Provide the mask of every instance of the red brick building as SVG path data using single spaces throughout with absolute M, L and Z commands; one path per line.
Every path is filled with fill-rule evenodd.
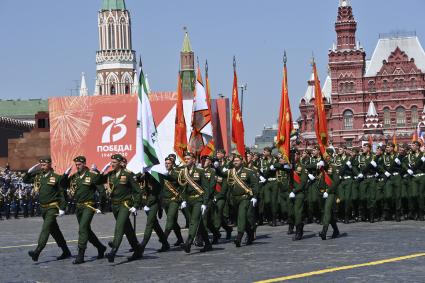
M 333 145 L 358 146 L 371 137 L 374 142 L 384 142 L 391 139 L 395 133 L 398 142 L 410 142 L 418 124 L 422 121 L 425 93 L 425 52 L 417 36 L 413 33 L 380 35 L 377 45 L 370 59 L 366 60 L 366 52 L 356 40 L 357 23 L 354 17 L 352 7 L 349 0 L 340 0 L 335 28 L 337 36 L 337 42 L 329 51 L 329 74 L 322 85 L 326 107 L 330 139 Z M 301 137 L 304 143 L 314 143 L 316 139 L 314 132 L 314 82 L 311 78 L 305 95 L 299 104 L 301 115 L 300 119 Z

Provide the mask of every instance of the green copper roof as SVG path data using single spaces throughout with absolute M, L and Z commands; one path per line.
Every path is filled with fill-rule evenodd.
M 183 44 L 182 52 L 192 52 L 192 50 L 189 37 L 187 32 L 186 31 L 184 39 Z
M 36 99 L 30 99 L 28 100 L 0 100 L 0 116 L 12 117 L 30 116 L 34 116 L 37 112 L 42 111 L 48 111 L 48 100 Z
M 102 10 L 126 10 L 125 0 L 103 0 Z

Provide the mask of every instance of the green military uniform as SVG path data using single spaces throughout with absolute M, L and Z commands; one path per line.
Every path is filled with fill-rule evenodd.
M 265 180 L 262 186 L 261 197 L 259 198 L 263 200 L 263 212 L 267 218 L 269 218 L 271 226 L 276 226 L 276 222 L 278 210 L 278 197 L 279 189 L 277 181 L 277 174 L 276 169 L 273 165 L 277 163 L 275 157 L 271 157 L 268 159 L 262 159 L 260 165 L 260 174 Z
M 418 151 L 409 153 L 407 157 L 407 163 L 405 163 L 405 169 L 410 177 L 410 185 L 408 190 L 410 214 L 411 218 L 417 217 L 418 219 L 422 221 L 424 220 L 425 193 L 425 170 L 424 166 L 425 162 L 421 159 L 425 159 L 423 153 Z
M 327 170 L 327 174 L 323 174 L 320 180 L 320 187 L 323 192 L 321 197 L 322 197 L 323 208 L 322 213 L 322 226 L 323 224 L 322 232 L 318 235 L 323 239 L 321 240 L 326 240 L 326 236 L 329 224 L 332 226 L 333 230 L 332 238 L 335 238 L 339 236 L 339 230 L 337 224 L 336 212 L 337 194 L 337 189 L 341 181 L 340 177 L 342 173 L 343 167 L 333 164 L 331 164 L 329 169 Z
M 341 181 L 338 187 L 337 196 L 340 200 L 340 215 L 344 218 L 344 223 L 348 224 L 349 220 L 351 216 L 353 200 L 353 181 L 355 176 L 357 176 L 357 168 L 354 159 L 350 156 L 343 154 L 340 158 L 340 163 L 342 167 L 341 170 L 342 174 L 340 175 Z
M 311 157 L 308 164 L 305 167 L 308 171 L 309 180 L 307 184 L 307 195 L 308 217 L 310 224 L 315 218 L 318 223 L 321 215 L 321 211 L 319 187 L 319 181 L 322 174 L 321 170 L 317 168 L 319 162 L 323 161 L 321 157 Z M 314 177 L 314 179 L 311 178 Z
M 204 226 L 210 230 L 213 234 L 213 244 L 217 244 L 220 237 L 219 226 L 218 229 L 214 223 L 214 201 L 215 189 L 217 182 L 217 178 L 216 173 L 214 168 L 208 167 L 209 168 L 204 168 L 204 172 L 205 178 L 208 184 L 209 184 L 207 190 L 209 193 L 207 207 L 207 211 L 203 216 Z
M 280 213 L 282 221 L 284 221 L 288 219 L 288 205 L 290 189 L 289 190 L 290 184 L 290 178 L 291 168 L 289 164 L 283 164 L 277 163 L 273 166 L 276 168 L 276 173 L 278 189 L 278 212 Z
M 384 174 L 387 179 L 385 186 L 384 193 L 384 207 L 385 219 L 388 220 L 392 218 L 393 211 L 395 212 L 396 220 L 400 222 L 401 210 L 401 200 L 402 182 L 402 178 L 401 174 L 402 172 L 401 161 L 396 154 L 392 153 L 385 153 L 383 157 L 383 166 L 382 171 L 384 171 Z
M 121 244 L 123 236 L 125 234 L 134 252 L 133 256 L 128 259 L 131 260 L 136 259 L 141 257 L 141 250 L 134 230 L 129 219 L 130 213 L 129 209 L 132 207 L 140 207 L 141 199 L 140 192 L 140 188 L 136 181 L 135 175 L 130 171 L 124 168 L 120 168 L 109 172 L 105 175 L 102 175 L 102 183 L 106 183 L 107 187 L 107 194 L 110 196 L 112 205 L 112 210 L 116 223 L 114 233 L 114 238 L 112 242 L 112 248 L 110 252 L 107 256 L 109 262 L 114 262 L 116 253 Z M 117 154 L 112 156 L 112 158 L 121 162 L 123 161 L 123 157 Z
M 304 168 L 305 163 L 301 160 L 295 164 L 293 172 L 291 178 L 291 183 L 290 194 L 288 202 L 288 223 L 290 227 L 288 229 L 288 234 L 293 234 L 293 226 L 297 227 L 293 240 L 301 240 L 303 235 L 303 229 L 304 225 L 303 221 L 304 215 L 305 190 L 308 182 L 308 171 Z
M 378 170 L 377 166 L 372 165 L 376 163 L 375 156 L 371 153 L 359 155 L 359 168 L 360 176 L 359 195 L 359 210 L 360 216 L 362 221 L 366 221 L 368 210 L 370 213 L 374 213 L 376 202 L 376 184 L 375 180 Z
M 167 217 L 164 232 L 166 240 L 173 229 L 178 241 L 173 246 L 178 246 L 183 243 L 183 239 L 181 233 L 181 229 L 178 223 L 178 214 L 179 208 L 181 201 L 181 197 L 180 190 L 178 182 L 178 177 L 180 172 L 180 168 L 174 168 L 165 176 L 163 176 L 163 187 L 161 193 L 161 205 L 165 212 Z
M 95 195 L 96 191 L 99 191 L 99 196 L 102 204 L 106 196 L 104 188 L 96 186 L 101 182 L 101 175 L 95 172 L 90 172 L 86 166 L 81 172 L 78 172 L 65 179 L 66 183 L 66 187 L 69 187 L 69 192 L 76 202 L 76 215 L 79 226 L 79 231 L 78 246 L 79 252 L 77 258 L 74 262 L 76 264 L 84 262 L 84 253 L 87 247 L 87 242 L 89 242 L 98 249 L 98 259 L 103 258 L 106 247 L 102 244 L 94 233 L 91 228 L 91 224 L 94 214 L 98 211 L 94 208 L 95 202 Z M 85 158 L 77 157 L 74 161 L 82 162 L 85 163 Z
M 160 200 L 161 186 L 149 173 L 145 173 L 139 182 L 141 183 L 142 194 L 143 196 L 142 201 L 142 205 L 147 216 L 146 226 L 145 227 L 143 239 L 140 245 L 141 250 L 140 253 L 143 254 L 145 248 L 151 237 L 153 230 L 158 235 L 159 241 L 163 244 L 159 252 L 163 252 L 170 249 L 167 238 L 158 221 L 157 216 L 159 211 L 162 210 Z
M 41 213 L 43 220 L 42 229 L 38 240 L 38 244 L 35 250 L 28 253 L 34 261 L 38 261 L 39 255 L 46 245 L 50 234 L 64 253 L 57 260 L 69 258 L 71 255 L 63 235 L 59 228 L 56 218 L 59 212 L 65 210 L 66 204 L 61 186 L 65 177 L 56 174 L 51 170 L 47 172 L 29 173 L 23 177 L 23 182 L 28 184 L 33 183 L 34 185 L 34 190 L 39 194 L 39 198 L 41 209 Z M 51 163 L 50 158 L 45 158 L 39 161 L 41 163 Z
M 190 253 L 191 246 L 198 232 L 205 244 L 203 249 L 200 250 L 203 252 L 211 250 L 211 244 L 208 238 L 208 234 L 202 220 L 202 207 L 206 207 L 208 203 L 208 198 L 210 194 L 208 181 L 205 178 L 204 171 L 201 169 L 194 166 L 186 167 L 182 169 L 179 175 L 179 183 L 181 187 L 183 202 L 187 206 L 189 214 L 189 234 L 187 240 L 183 246 L 185 252 Z
M 251 244 L 254 239 L 255 223 L 255 213 L 254 209 L 255 203 L 252 202 L 252 198 L 256 200 L 258 193 L 258 179 L 253 171 L 242 166 L 238 169 L 234 168 L 229 171 L 227 175 L 227 180 L 222 190 L 222 194 L 225 194 L 229 191 L 233 200 L 234 205 L 237 210 L 237 220 L 238 234 L 235 240 L 236 247 L 240 247 L 242 238 L 245 231 L 247 232 L 248 236 L 247 244 Z

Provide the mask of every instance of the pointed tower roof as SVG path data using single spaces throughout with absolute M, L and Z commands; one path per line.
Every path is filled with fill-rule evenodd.
M 187 30 L 185 33 L 183 44 L 182 52 L 187 52 L 185 53 L 193 52 L 190 41 L 189 36 Z
M 103 10 L 126 10 L 125 0 L 103 0 L 102 9 Z
M 378 116 L 375 106 L 373 101 L 370 101 L 370 102 L 368 110 L 366 118 L 367 117 L 374 117 Z
M 83 72 L 82 75 L 81 84 L 79 94 L 81 96 L 88 96 L 88 89 L 86 84 L 85 75 Z

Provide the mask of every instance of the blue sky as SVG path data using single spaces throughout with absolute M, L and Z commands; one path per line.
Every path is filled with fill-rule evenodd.
M 242 0 L 225 1 L 161 0 L 150 1 L 136 0 L 126 0 L 127 7 L 131 12 L 133 27 L 133 47 L 143 58 L 145 71 L 149 76 L 151 88 L 158 91 L 171 91 L 176 89 L 176 76 L 183 37 L 183 26 L 188 27 L 193 48 L 201 63 L 208 59 L 213 98 L 220 94 L 230 97 L 232 86 L 232 56 L 237 55 L 239 82 L 248 84 L 244 105 L 244 117 L 248 144 L 253 144 L 254 135 L 260 134 L 264 125 L 270 125 L 277 120 L 281 87 L 283 49 L 288 51 L 289 89 L 294 117 L 299 117 L 298 102 L 304 94 L 311 70 L 310 61 L 314 51 L 322 82 L 327 72 L 327 52 L 336 38 L 334 28 L 339 0 L 268 0 L 264 1 Z M 90 91 L 93 92 L 95 77 L 95 52 L 98 48 L 97 13 L 101 5 L 101 0 L 75 0 L 69 1 L 47 0 L 39 1 L 17 0 L 1 0 L 0 14 L 3 24 L 0 30 L 0 99 L 46 98 L 53 96 L 69 95 L 76 84 L 73 80 L 80 80 L 81 72 L 85 72 Z M 364 47 L 369 59 L 380 34 L 398 30 L 415 31 L 425 46 L 425 27 L 423 17 L 425 0 L 353 0 L 352 5 L 358 25 L 357 38 Z

